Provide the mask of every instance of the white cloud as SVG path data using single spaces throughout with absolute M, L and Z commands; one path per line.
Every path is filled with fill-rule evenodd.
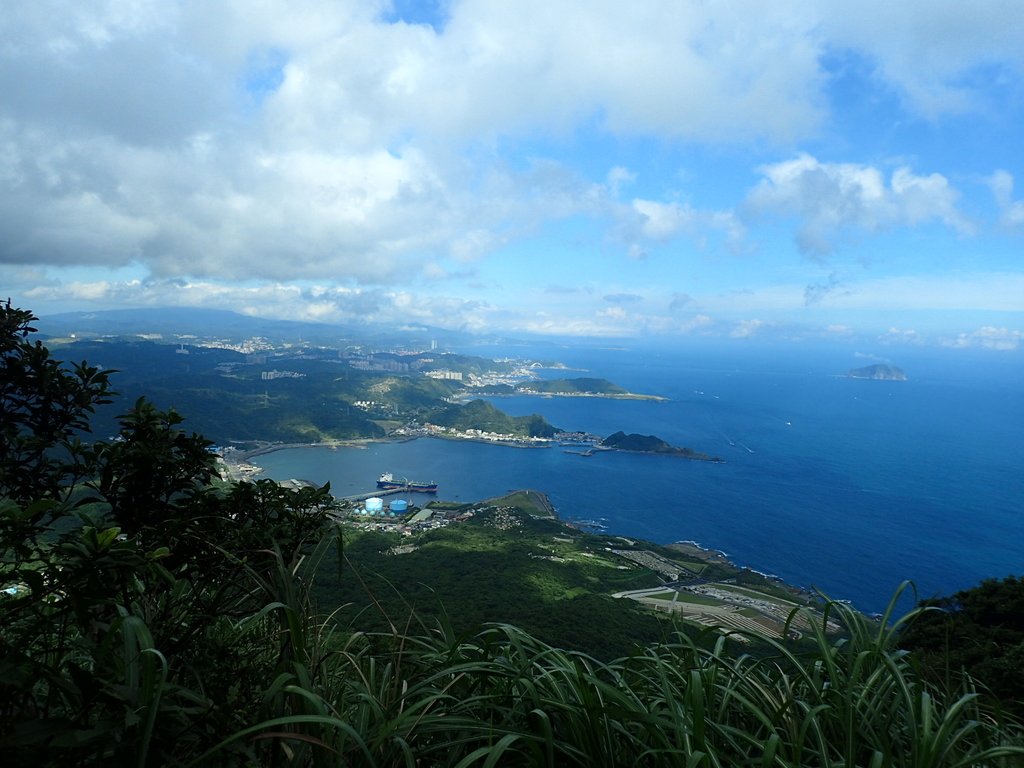
M 1011 351 L 1016 350 L 1024 344 L 1024 332 L 1003 327 L 984 326 L 973 332 L 963 332 L 952 338 L 943 339 L 941 343 L 945 346 L 955 348 L 981 348 L 1000 351 Z
M 805 97 L 818 84 L 818 44 L 811 34 L 812 22 L 803 20 L 793 2 L 779 2 L 752 14 L 733 8 L 663 0 L 630 6 L 611 0 L 594 0 L 582 8 L 574 4 L 528 0 L 513 4 L 466 0 L 453 5 L 443 34 L 417 47 L 419 113 L 431 131 L 447 134 L 471 126 L 475 132 L 522 130 L 538 122 L 569 128 L 577 121 L 598 115 L 610 131 L 626 134 L 651 134 L 716 140 L 762 136 L 791 138 L 805 133 L 822 117 L 819 105 Z
M 616 338 L 631 335 L 633 330 L 625 327 L 619 322 L 605 318 L 591 318 L 552 316 L 542 313 L 536 313 L 530 316 L 521 318 L 514 327 L 519 331 L 548 336 L 578 336 Z
M 750 319 L 738 322 L 729 333 L 730 337 L 735 338 L 748 338 L 756 334 L 768 325 L 766 322 L 760 319 Z
M 879 336 L 879 341 L 884 344 L 904 344 L 919 345 L 924 343 L 924 338 L 915 329 L 903 329 L 895 327 L 890 327 L 885 333 Z
M 913 226 L 937 220 L 961 234 L 971 233 L 972 225 L 957 209 L 958 193 L 941 174 L 918 176 L 905 167 L 898 168 L 891 174 L 888 184 L 879 168 L 851 163 L 825 163 L 803 152 L 797 158 L 758 168 L 763 178 L 747 197 L 746 210 L 755 215 L 780 214 L 800 218 L 797 241 L 802 250 L 814 256 L 824 256 L 834 249 L 836 239 L 853 232 L 873 233 L 897 226 Z
M 622 186 L 630 184 L 636 180 L 636 174 L 624 167 L 620 166 L 614 166 L 609 171 L 606 177 L 606 182 L 612 196 L 617 196 Z
M 1005 227 L 1016 228 L 1024 227 L 1024 200 L 1013 200 L 1014 177 L 1008 171 L 998 170 L 990 177 L 989 184 L 1000 211 L 1000 221 Z
M 630 258 L 637 260 L 647 258 L 649 245 L 663 245 L 685 236 L 698 248 L 707 248 L 711 239 L 720 240 L 731 253 L 740 252 L 745 234 L 745 229 L 737 216 L 730 211 L 699 210 L 687 204 L 675 202 L 662 202 L 635 197 L 627 206 L 621 204 L 610 206 L 610 215 L 618 222 L 615 239 L 629 244 L 627 253 Z
M 629 258 L 635 261 L 640 261 L 646 259 L 648 254 L 645 249 L 635 242 L 629 246 L 627 253 Z
M 475 260 L 546 221 L 601 209 L 634 174 L 618 165 L 589 194 L 579 180 L 534 169 L 511 171 L 492 149 L 494 137 L 567 132 L 595 118 L 616 133 L 723 140 L 803 135 L 817 123 L 821 109 L 805 96 L 819 87 L 818 46 L 789 3 L 755 14 L 664 1 L 637 8 L 603 0 L 585 8 L 538 1 L 510 5 L 470 0 L 451 5 L 444 30 L 380 20 L 386 3 L 266 0 L 263 4 L 128 2 L 74 3 L 61 0 L 39 0 L 5 8 L 0 28 L 6 46 L 0 51 L 0 213 L 2 262 L 117 265 L 140 259 L 156 274 L 281 279 L 330 275 L 367 282 L 416 277 L 424 260 Z M 655 238 L 699 225 L 676 208 L 645 224 Z M 726 229 L 730 223 L 710 221 L 705 225 Z
M 674 203 L 665 203 L 637 198 L 632 201 L 632 207 L 638 218 L 639 234 L 645 239 L 657 242 L 665 242 L 682 233 L 695 236 L 711 230 L 716 230 L 724 233 L 729 242 L 738 242 L 743 237 L 743 227 L 731 212 L 717 211 L 699 211 L 686 204 Z
M 862 58 L 921 115 L 958 109 L 976 98 L 979 72 L 1018 85 L 1022 56 L 1019 26 L 1007 22 L 1013 3 L 908 0 L 903 3 L 800 0 L 741 4 L 651 0 L 645 3 L 454 0 L 439 26 L 387 22 L 392 10 L 386 0 L 179 0 L 35 0 L 5 5 L 0 24 L 0 263 L 16 269 L 53 265 L 135 267 L 148 281 L 66 280 L 69 299 L 155 302 L 174 276 L 184 279 L 182 296 L 288 313 L 291 300 L 308 316 L 344 318 L 354 305 L 385 319 L 391 311 L 475 328 L 499 320 L 511 328 L 526 324 L 486 303 L 430 294 L 413 303 L 401 291 L 430 279 L 432 287 L 483 272 L 483 258 L 554 223 L 584 217 L 622 244 L 637 275 L 649 250 L 684 236 L 700 247 L 741 249 L 745 225 L 718 188 L 715 204 L 690 203 L 651 172 L 637 147 L 657 153 L 734 150 L 746 157 L 828 134 L 831 72 L 826 60 L 840 51 Z M 800 157 L 763 168 L 764 180 L 747 199 L 747 210 L 800 217 L 800 239 L 809 253 L 826 253 L 846 236 L 939 222 L 961 235 L 971 230 L 947 176 Z M 803 276 L 790 285 L 758 288 L 729 310 L 744 313 L 800 303 Z M 1007 171 L 991 180 L 1006 225 L 1019 226 L 1024 218 Z M 595 319 L 589 305 L 577 327 L 607 334 L 641 318 Z M 856 301 L 828 283 L 810 287 L 809 302 L 829 306 Z M 694 308 L 718 314 L 731 298 L 706 284 Z M 623 152 L 595 160 L 589 152 L 604 141 Z M 877 293 L 899 303 L 907 296 L 890 283 Z M 324 295 L 305 294 L 310 281 L 332 286 Z M 1008 287 L 993 291 L 1000 305 L 1013 305 Z M 53 294 L 51 280 L 38 282 L 40 296 Z M 648 317 L 651 327 L 681 322 Z M 644 290 L 624 278 L 621 291 Z M 972 288 L 966 302 L 983 301 Z
M 596 313 L 598 317 L 620 321 L 626 319 L 629 315 L 625 309 L 620 306 L 613 306 L 600 310 Z
M 677 329 L 683 333 L 690 333 L 701 330 L 708 329 L 714 325 L 714 321 L 710 316 L 703 314 L 698 314 L 693 317 L 683 322 Z
M 853 51 L 867 59 L 874 67 L 876 76 L 902 96 L 908 107 L 920 114 L 933 119 L 948 113 L 962 113 L 969 110 L 998 111 L 1001 107 L 998 101 L 986 100 L 980 82 L 998 85 L 1000 80 L 1020 76 L 1024 69 L 1020 4 L 1014 0 L 978 0 L 968 3 L 957 0 L 862 0 L 852 3 L 842 0 L 815 2 L 820 32 L 832 49 Z
M 683 292 L 675 292 L 671 295 L 668 307 L 670 311 L 677 311 L 691 306 L 695 301 L 693 297 L 687 293 Z
M 245 285 L 202 280 L 98 280 L 50 284 L 21 291 L 21 296 L 31 302 L 34 309 L 37 305 L 61 307 L 63 303 L 88 303 L 100 307 L 120 305 L 142 307 L 173 306 L 224 308 L 248 314 L 289 319 L 336 323 L 381 323 L 394 325 L 415 321 L 434 326 L 478 332 L 487 326 L 494 309 L 485 302 L 435 294 L 420 296 L 407 291 L 341 287 L 330 285 L 298 285 L 294 283 L 266 282 Z

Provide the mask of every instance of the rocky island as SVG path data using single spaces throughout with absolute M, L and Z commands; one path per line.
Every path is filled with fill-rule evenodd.
M 884 364 L 875 364 L 869 366 L 853 369 L 847 372 L 846 376 L 851 378 L 892 381 L 906 381 L 907 377 L 901 368 Z
M 678 456 L 689 459 L 720 463 L 725 462 L 722 458 L 699 452 L 687 447 L 676 447 L 653 435 L 628 434 L 618 431 L 601 441 L 600 447 L 605 449 Z

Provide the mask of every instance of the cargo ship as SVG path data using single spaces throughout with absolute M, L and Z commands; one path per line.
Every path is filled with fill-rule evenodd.
M 430 493 L 436 493 L 438 486 L 436 482 L 429 482 L 410 481 L 406 479 L 397 480 L 391 472 L 385 472 L 380 475 L 377 482 L 378 489 L 384 489 L 388 490 L 397 489 L 404 489 L 410 491 Z

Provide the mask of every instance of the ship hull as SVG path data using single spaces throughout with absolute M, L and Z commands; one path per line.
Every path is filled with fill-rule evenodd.
M 407 482 L 381 481 L 377 481 L 377 489 L 388 490 L 403 489 L 409 491 L 431 493 L 436 493 L 438 488 L 437 483 Z

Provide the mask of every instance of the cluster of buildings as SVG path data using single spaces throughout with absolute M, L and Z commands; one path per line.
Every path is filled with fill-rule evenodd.
M 376 358 L 372 355 L 364 358 L 349 358 L 348 363 L 351 368 L 358 370 L 399 373 L 406 373 L 410 371 L 410 363 L 386 357 Z
M 428 530 L 444 527 L 454 522 L 462 522 L 474 516 L 473 510 L 453 512 L 442 509 L 425 508 L 416 511 L 410 517 L 408 502 L 402 499 L 397 499 L 386 505 L 382 498 L 372 497 L 365 500 L 363 505 L 353 510 L 348 514 L 347 521 L 360 529 L 397 532 L 407 537 Z
M 261 372 L 261 380 L 271 380 L 283 378 L 304 378 L 307 374 L 293 371 L 288 371 L 270 370 Z
M 452 427 L 441 426 L 429 423 L 421 424 L 412 424 L 397 428 L 392 434 L 396 436 L 407 437 L 438 437 L 518 445 L 529 445 L 533 446 L 548 445 L 553 442 L 551 438 L 523 436 L 503 433 L 496 433 L 473 428 L 462 430 Z
M 611 549 L 614 554 L 657 573 L 673 581 L 679 579 L 682 572 L 688 570 L 677 564 L 652 552 L 646 551 Z
M 463 374 L 457 371 L 453 371 L 446 369 L 437 369 L 437 370 L 424 371 L 424 375 L 428 377 L 441 380 L 463 381 Z
M 363 506 L 356 509 L 355 514 L 359 516 L 380 517 L 388 517 L 393 518 L 406 515 L 408 512 L 408 502 L 403 499 L 398 499 L 394 500 L 387 505 L 387 510 L 385 510 L 385 504 L 383 499 L 378 497 L 371 497 L 366 500 Z

